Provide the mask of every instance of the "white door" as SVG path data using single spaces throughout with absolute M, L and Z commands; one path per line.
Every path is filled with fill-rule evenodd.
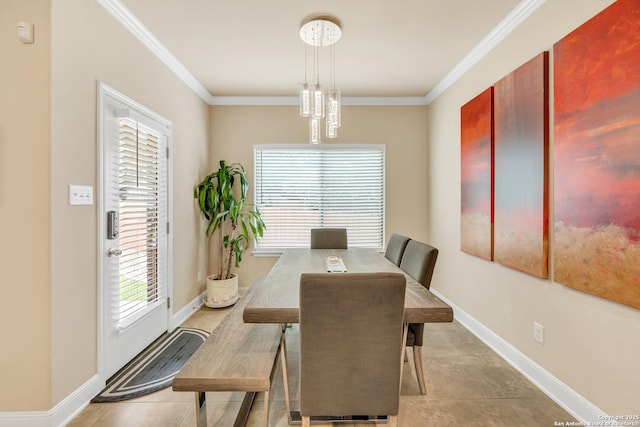
M 147 346 L 169 328 L 168 272 L 169 268 L 168 245 L 168 144 L 170 136 L 170 123 L 104 85 L 100 85 L 102 165 L 101 172 L 102 216 L 100 237 L 102 257 L 101 340 L 101 373 L 105 379 L 113 375 Z

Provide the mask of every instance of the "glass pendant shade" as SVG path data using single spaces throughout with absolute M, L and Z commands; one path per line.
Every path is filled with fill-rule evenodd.
M 335 138 L 338 136 L 337 133 L 337 126 L 332 121 L 327 118 L 326 123 L 326 137 L 332 139 L 330 138 Z
M 331 89 L 328 93 L 328 113 L 327 111 L 328 118 L 336 128 L 341 126 L 341 97 L 340 90 L 335 89 Z
M 301 83 L 299 86 L 299 112 L 300 116 L 305 117 L 309 117 L 311 113 L 311 94 L 308 83 Z
M 312 144 L 321 144 L 321 140 L 320 119 L 315 118 L 311 117 L 309 121 L 309 129 L 310 141 L 308 141 Z
M 324 92 L 319 84 L 316 84 L 314 88 L 313 95 L 313 102 L 312 117 L 318 119 L 322 119 L 324 116 Z

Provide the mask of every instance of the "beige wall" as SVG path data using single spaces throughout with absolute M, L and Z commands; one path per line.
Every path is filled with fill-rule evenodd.
M 96 110 L 96 83 L 102 81 L 165 117 L 173 123 L 173 233 L 174 255 L 173 288 L 173 311 L 178 311 L 201 291 L 196 281 L 196 264 L 206 262 L 205 244 L 195 231 L 198 217 L 191 199 L 192 188 L 198 176 L 207 169 L 208 147 L 208 106 L 198 97 L 95 1 L 73 0 L 55 0 L 52 12 L 52 172 L 51 181 L 52 209 L 52 317 L 52 404 L 56 404 L 97 373 L 97 256 L 97 205 L 90 207 L 67 206 L 67 184 L 97 185 Z
M 3 296 L 0 301 L 0 411 L 48 409 L 50 396 L 50 270 L 51 266 L 50 237 L 50 202 L 49 187 L 50 165 L 50 79 L 50 0 L 3 0 L 0 4 L 0 49 L 2 60 L 0 73 L 0 241 L 0 291 Z M 35 44 L 22 44 L 17 37 L 17 23 L 27 20 L 35 25 Z
M 197 233 L 198 214 L 192 202 L 192 188 L 198 177 L 207 170 L 209 107 L 131 35 L 95 1 L 75 0 L 29 1 L 10 0 L 0 3 L 0 43 L 3 58 L 10 58 L 0 69 L 0 228 L 3 243 L 0 247 L 3 298 L 0 302 L 0 411 L 47 411 L 97 374 L 97 206 L 67 206 L 67 188 L 69 184 L 93 185 L 97 201 L 96 86 L 99 79 L 173 121 L 173 216 L 174 267 L 173 277 L 174 313 L 204 289 L 195 282 L 198 268 L 207 262 L 206 243 Z M 28 20 L 35 23 L 36 45 L 21 45 L 15 36 L 17 21 Z
M 387 236 L 396 231 L 418 239 L 427 239 L 428 198 L 426 190 L 422 184 L 427 181 L 427 170 L 425 166 L 427 160 L 425 106 L 379 107 L 367 107 L 343 106 L 342 126 L 339 132 L 340 136 L 333 143 L 365 143 L 386 144 L 386 202 L 385 207 Z M 298 116 L 298 108 L 294 106 L 268 107 L 213 106 L 211 110 L 211 123 L 212 165 L 217 165 L 220 159 L 242 163 L 248 171 L 249 179 L 253 184 L 253 145 L 272 143 L 308 143 L 308 120 Z M 267 275 L 276 258 L 255 257 L 249 254 L 241 265 L 240 286 L 249 286 L 256 277 Z
M 609 414 L 638 414 L 638 380 L 640 376 L 640 311 L 568 288 L 549 280 L 541 280 L 505 267 L 460 252 L 460 107 L 469 100 L 509 72 L 544 50 L 551 50 L 555 42 L 609 4 L 610 0 L 589 1 L 566 0 L 547 2 L 520 27 L 429 107 L 429 185 L 431 193 L 430 230 L 433 243 L 441 250 L 433 282 L 433 287 L 599 408 Z M 545 342 L 542 346 L 533 340 L 533 321 L 545 326 Z

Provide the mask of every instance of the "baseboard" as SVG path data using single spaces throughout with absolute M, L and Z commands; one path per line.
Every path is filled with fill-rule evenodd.
M 104 388 L 105 382 L 100 380 L 99 376 L 97 374 L 73 392 L 51 410 L 45 411 L 11 412 L 0 412 L 0 427 L 55 427 L 65 425 L 81 412 L 89 403 L 92 398 Z M 200 308 L 206 295 L 206 291 L 195 298 L 178 312 L 172 316 L 170 330 L 174 329 L 181 324 Z
M 172 317 L 170 326 L 169 331 L 173 331 L 173 330 L 184 322 L 200 308 L 201 308 L 204 303 L 206 299 L 206 290 L 205 290 L 179 311 L 175 314 Z M 245 294 L 249 287 L 239 287 L 239 293 L 241 296 Z M 264 280 L 264 278 L 259 278 L 255 281 Z
M 87 406 L 91 399 L 104 388 L 104 383 L 100 381 L 99 377 L 96 375 L 68 396 L 51 410 L 45 411 L 13 412 L 0 412 L 0 427 L 51 427 L 64 426 Z
M 454 318 L 467 329 L 486 344 L 512 366 L 521 373 L 538 388 L 584 425 L 598 421 L 608 415 L 594 405 L 513 346 L 435 290 L 431 288 L 431 292 L 452 307 L 454 311 Z
M 199 309 L 203 304 L 206 297 L 206 291 L 199 295 L 186 305 L 180 310 L 172 316 L 171 323 L 169 326 L 169 331 L 173 331 L 177 327 L 185 321 Z
M 182 309 L 172 316 L 171 322 L 169 330 L 170 332 L 180 325 L 184 322 L 199 309 L 201 308 L 204 303 L 206 299 L 206 290 L 200 294 L 189 303 L 185 305 Z M 241 296 L 245 294 L 249 287 L 239 287 L 238 291 Z M 256 281 L 265 279 L 263 278 L 257 278 Z
M 0 427 L 51 427 L 52 423 L 50 411 L 33 411 L 29 412 L 0 412 Z

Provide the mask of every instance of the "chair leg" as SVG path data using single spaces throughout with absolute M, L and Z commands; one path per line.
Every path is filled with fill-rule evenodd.
M 308 416 L 302 416 L 302 427 L 309 427 L 311 426 L 310 421 L 310 417 Z
M 389 415 L 388 417 L 388 421 L 387 425 L 390 427 L 397 427 L 398 425 L 398 420 L 397 422 L 398 416 L 396 415 Z
M 420 391 L 422 395 L 426 395 L 426 386 L 424 376 L 422 360 L 422 346 L 413 346 L 413 353 L 415 369 Z
M 406 346 L 408 331 L 408 324 L 404 323 L 406 324 L 403 324 L 403 335 L 401 347 L 401 351 L 406 355 Z M 401 360 L 400 365 L 400 370 L 399 389 L 398 391 L 399 395 L 401 394 L 402 386 L 403 371 L 404 367 L 404 364 Z

